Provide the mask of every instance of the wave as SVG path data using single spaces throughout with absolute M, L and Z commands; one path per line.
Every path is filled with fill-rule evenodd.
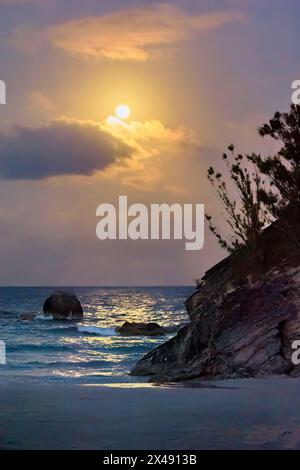
M 114 328 L 106 328 L 93 326 L 79 325 L 75 328 L 77 328 L 79 332 L 83 333 L 87 333 L 92 335 L 107 336 L 116 336 L 117 334 Z
M 7 345 L 7 351 L 9 352 L 36 351 L 42 352 L 53 351 L 63 351 L 72 350 L 73 348 L 74 347 L 68 345 L 40 344 L 10 344 L 12 345 Z
M 48 314 L 46 315 L 42 313 L 40 313 L 36 315 L 34 319 L 37 320 L 41 320 L 46 321 L 53 320 L 53 316 L 52 314 Z
M 76 361 L 66 361 L 48 362 L 42 361 L 36 360 L 38 361 L 32 361 L 26 362 L 19 364 L 10 364 L 9 367 L 15 369 L 37 368 L 40 369 L 48 368 L 55 369 L 65 369 L 86 368 L 90 368 L 109 367 L 111 362 L 103 360 L 80 361 L 74 362 Z
M 75 326 L 63 326 L 55 327 L 47 329 L 48 332 L 51 333 L 65 334 L 68 333 L 78 333 L 78 331 L 77 326 L 73 325 Z
M 183 323 L 175 324 L 171 324 L 164 327 L 166 331 L 168 334 L 177 333 L 179 330 L 180 329 L 189 324 L 189 322 L 181 322 Z
M 0 309 L 0 315 L 17 315 L 17 312 L 13 311 L 5 310 Z

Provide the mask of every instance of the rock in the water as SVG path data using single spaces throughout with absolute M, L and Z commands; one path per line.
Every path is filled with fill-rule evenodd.
M 36 315 L 35 314 L 25 313 L 26 314 L 21 314 L 20 317 L 21 320 L 26 321 L 32 320 L 36 318 Z
M 54 293 L 49 297 L 45 300 L 44 304 L 43 309 L 45 315 L 49 314 L 53 315 L 53 319 L 58 320 L 81 320 L 83 316 L 83 310 L 80 302 L 74 294 L 66 292 L 59 291 Z
M 126 321 L 121 327 L 117 327 L 116 330 L 117 333 L 127 336 L 136 335 L 155 336 L 162 335 L 166 334 L 166 333 L 165 329 L 160 326 L 159 324 L 155 323 L 140 323 L 130 322 Z

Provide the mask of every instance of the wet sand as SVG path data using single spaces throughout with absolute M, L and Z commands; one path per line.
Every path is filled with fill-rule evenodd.
M 194 381 L 180 385 L 167 387 L 146 385 L 92 386 L 59 383 L 51 384 L 4 382 L 0 383 L 0 449 L 54 449 L 153 450 L 166 449 L 170 450 L 231 449 L 300 449 L 300 410 L 299 403 L 300 379 L 280 378 L 270 379 L 251 379 L 205 382 Z

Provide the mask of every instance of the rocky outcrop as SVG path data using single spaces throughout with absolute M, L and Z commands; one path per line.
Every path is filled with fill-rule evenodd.
M 186 300 L 186 307 L 191 323 L 181 329 L 175 337 L 153 350 L 140 360 L 132 371 L 132 375 L 150 375 L 152 381 L 178 381 L 197 377 L 206 378 L 256 377 L 281 374 L 294 377 L 300 375 L 300 366 L 293 363 L 294 350 L 292 344 L 300 339 L 300 209 L 298 206 L 287 210 L 282 217 L 267 228 L 262 234 L 255 247 L 241 249 L 211 268 L 197 285 L 197 290 Z
M 154 323 L 142 323 L 130 322 L 126 321 L 121 327 L 116 327 L 116 332 L 122 335 L 127 336 L 138 335 L 153 336 L 157 336 L 166 334 L 166 330 L 159 325 L 160 324 Z
M 281 274 L 275 272 L 269 273 L 269 278 L 235 288 L 224 281 L 223 288 L 228 287 L 227 292 L 216 294 L 216 285 L 209 282 L 193 294 L 186 303 L 191 323 L 180 330 L 175 337 L 152 351 L 139 361 L 132 372 L 133 375 L 150 375 L 154 381 L 176 381 L 199 377 L 205 378 L 254 377 L 279 374 L 299 375 L 299 369 L 292 362 L 291 357 L 293 352 L 292 341 L 300 339 L 300 268 Z
M 44 304 L 43 309 L 45 315 L 52 315 L 54 320 L 81 320 L 83 316 L 83 310 L 80 302 L 77 298 L 73 293 L 59 291 L 54 293 L 49 297 L 45 300 Z

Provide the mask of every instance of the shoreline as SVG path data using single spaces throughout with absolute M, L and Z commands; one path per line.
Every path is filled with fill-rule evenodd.
M 157 385 L 149 383 L 96 384 L 46 383 L 10 381 L 0 382 L 0 406 L 1 412 L 0 435 L 0 449 L 50 449 L 141 450 L 166 449 L 170 450 L 235 449 L 300 449 L 300 411 L 297 407 L 300 379 L 274 377 L 261 379 L 237 379 L 203 382 L 197 380 L 177 384 Z

